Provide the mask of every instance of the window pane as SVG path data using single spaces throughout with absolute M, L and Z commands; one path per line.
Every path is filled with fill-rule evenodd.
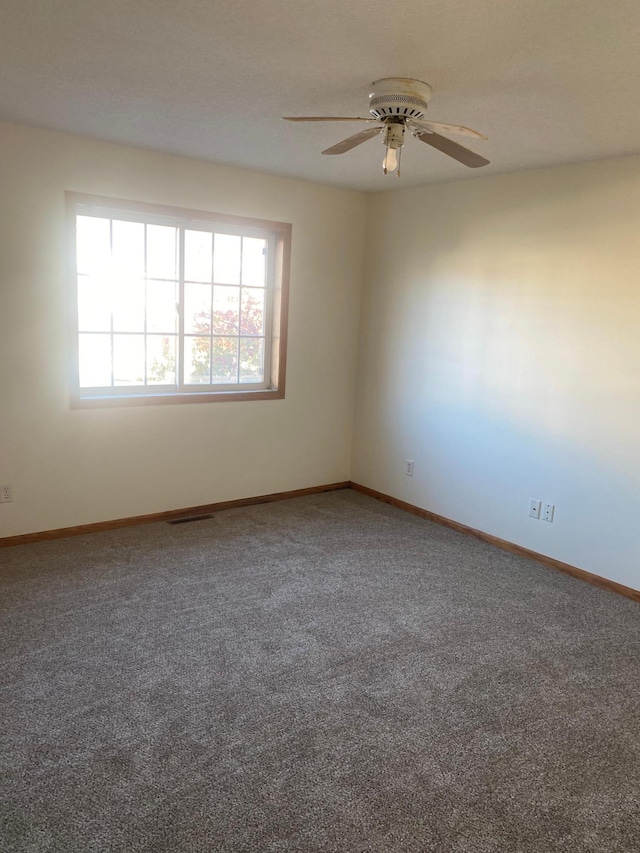
M 80 400 L 107 395 L 130 402 L 149 394 L 161 397 L 199 392 L 208 396 L 215 389 L 226 392 L 264 388 L 271 376 L 271 339 L 283 317 L 273 325 L 273 307 L 282 314 L 287 303 L 279 264 L 272 268 L 272 249 L 279 237 L 269 224 L 239 218 L 229 225 L 224 219 L 146 204 L 114 202 L 71 193 L 76 209 L 70 224 L 77 241 L 77 303 Z M 282 246 L 289 247 L 285 233 Z M 276 339 L 273 346 L 283 345 Z
M 111 386 L 111 335 L 79 334 L 79 379 L 81 387 L 96 387 Z
M 185 332 L 190 333 L 209 333 L 211 326 L 211 285 L 185 283 L 185 300 L 184 323 Z
M 240 287 L 229 287 L 214 285 L 213 318 L 213 333 L 223 335 L 237 335 L 238 331 L 239 319 Z
M 111 256 L 110 237 L 110 219 L 85 216 L 78 215 L 76 219 L 76 239 L 77 269 L 78 273 L 93 274 L 103 272 L 109 268 Z
M 185 279 L 191 281 L 212 282 L 212 255 L 213 235 L 209 232 L 185 230 Z
M 115 386 L 130 385 L 143 385 L 145 378 L 145 340 L 144 335 L 114 335 L 113 342 L 113 359 L 114 381 Z
M 243 237 L 242 256 L 242 285 L 265 287 L 266 252 L 267 241 L 260 238 Z
M 169 226 L 147 225 L 147 257 L 146 276 L 151 278 L 177 279 L 177 228 Z
M 177 316 L 176 306 L 177 300 L 177 286 L 176 282 L 156 281 L 147 281 L 146 296 L 147 320 L 147 332 L 165 332 L 174 334 L 176 330 Z
M 184 384 L 210 384 L 210 355 L 211 339 L 208 337 L 186 337 L 184 348 L 185 357 L 184 376 Z
M 78 276 L 78 327 L 80 331 L 111 331 L 111 307 L 109 289 L 104 280 L 96 277 Z
M 232 337 L 220 337 L 218 338 L 213 338 L 212 355 L 212 384 L 225 383 L 237 383 L 238 379 L 237 375 L 238 365 L 238 338 Z
M 114 271 L 118 274 L 123 274 L 130 277 L 139 278 L 144 277 L 144 224 L 140 223 L 114 220 L 112 226 L 112 252 Z
M 144 280 L 123 276 L 119 276 L 113 280 L 111 288 L 113 312 L 113 327 L 116 332 L 135 331 L 144 332 L 145 316 L 145 285 Z
M 224 284 L 240 284 L 241 239 L 239 236 L 216 233 L 214 243 L 214 282 Z
M 262 335 L 264 328 L 264 290 L 242 289 L 241 335 Z
M 264 339 L 260 338 L 240 338 L 240 382 L 249 382 L 260 383 L 264 381 Z
M 176 379 L 175 369 L 176 361 L 176 336 L 168 336 L 150 335 L 147 339 L 147 384 L 168 384 L 175 385 Z

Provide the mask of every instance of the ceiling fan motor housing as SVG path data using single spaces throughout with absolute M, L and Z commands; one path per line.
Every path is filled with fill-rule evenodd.
M 381 120 L 390 119 L 423 118 L 427 109 L 431 94 L 431 87 L 425 82 L 408 78 L 384 78 L 376 81 L 372 85 L 373 89 L 369 96 L 369 104 L 370 114 L 375 118 Z

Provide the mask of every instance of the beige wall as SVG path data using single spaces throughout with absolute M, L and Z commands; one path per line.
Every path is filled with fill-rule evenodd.
M 0 123 L 0 483 L 13 485 L 14 503 L 0 505 L 0 537 L 345 480 L 349 479 L 358 319 L 366 201 L 365 195 L 15 125 Z M 64 248 L 64 190 L 71 190 L 289 222 L 293 223 L 293 242 L 286 400 L 280 401 L 156 406 L 116 409 L 70 410 L 68 385 L 69 355 Z
M 640 158 L 623 159 L 377 194 L 370 202 L 352 479 L 435 512 L 636 588 L 640 583 Z M 527 517 L 530 497 L 557 504 L 553 524 Z M 415 460 L 415 477 L 407 478 L 402 469 L 406 458 Z
M 640 448 L 640 159 L 632 158 L 389 192 L 370 196 L 9 124 L 0 124 L 0 482 L 13 485 L 15 503 L 0 505 L 0 537 L 351 479 L 464 523 L 640 589 Z M 285 401 L 71 410 L 68 401 L 69 343 L 65 308 L 64 197 L 65 189 L 293 222 L 293 244 L 287 396 Z M 557 504 L 553 525 L 527 517 L 530 497 Z M 406 458 L 416 460 L 413 479 L 402 473 Z M 359 322 L 362 326 L 356 395 L 356 352 Z M 360 282 L 366 283 L 360 315 Z

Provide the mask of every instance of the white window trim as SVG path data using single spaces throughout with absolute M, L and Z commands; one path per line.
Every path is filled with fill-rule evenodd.
M 286 354 L 291 234 L 291 224 L 90 195 L 67 191 L 68 259 L 71 298 L 69 310 L 72 335 L 70 378 L 72 408 L 90 408 L 94 407 L 283 399 L 285 395 Z M 265 329 L 265 381 L 259 384 L 245 383 L 241 385 L 208 385 L 201 391 L 196 386 L 164 385 L 127 387 L 81 388 L 79 382 L 78 318 L 76 244 L 76 216 L 84 214 L 168 225 L 181 227 L 179 286 L 181 307 L 184 303 L 184 253 L 183 249 L 184 229 L 210 231 L 216 229 L 224 233 L 266 237 L 272 257 L 268 274 L 266 316 L 271 318 L 271 328 Z M 184 339 L 184 315 L 180 310 L 178 332 L 179 362 L 182 362 Z

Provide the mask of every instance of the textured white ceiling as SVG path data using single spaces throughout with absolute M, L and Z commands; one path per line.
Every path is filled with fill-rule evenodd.
M 640 152 L 640 0 L 337 0 L 0 0 L 0 118 L 309 180 L 366 190 L 378 190 Z M 382 146 L 378 138 L 339 157 L 321 156 L 320 151 L 361 128 L 356 124 L 290 124 L 280 120 L 280 115 L 366 115 L 370 81 L 385 76 L 417 77 L 434 86 L 428 118 L 468 125 L 486 133 L 490 139 L 468 145 L 493 161 L 481 170 L 471 170 L 410 138 L 404 150 L 402 178 L 381 175 Z

